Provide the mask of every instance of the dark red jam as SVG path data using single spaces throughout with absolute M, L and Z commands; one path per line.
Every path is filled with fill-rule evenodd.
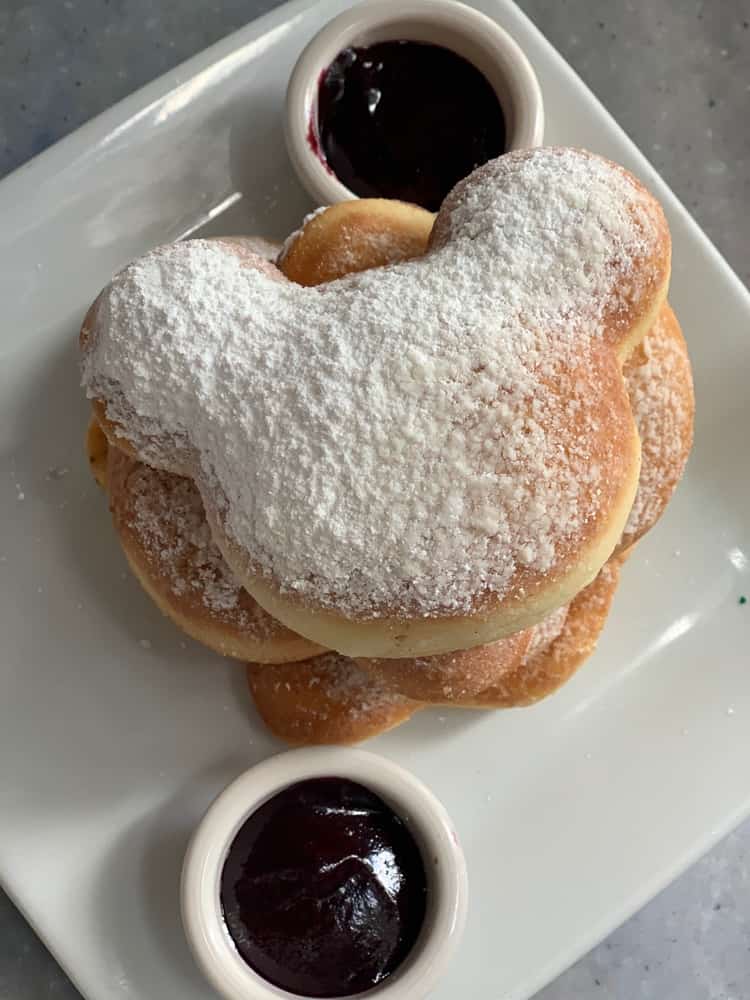
M 408 828 L 384 801 L 363 786 L 345 779 L 333 777 L 302 781 L 287 788 L 262 805 L 241 827 L 229 850 L 221 876 L 220 895 L 226 926 L 241 956 L 259 975 L 280 988 L 307 997 L 342 997 L 364 991 L 382 981 L 400 965 L 415 944 L 424 920 L 427 895 L 426 875 L 420 851 Z
M 347 187 L 361 197 L 385 197 L 410 201 L 435 212 L 450 189 L 479 165 L 504 153 L 506 137 L 504 114 L 496 94 L 481 72 L 464 58 L 440 46 L 408 41 L 389 41 L 362 48 L 345 48 L 321 76 L 317 113 L 317 137 L 311 129 L 313 148 Z

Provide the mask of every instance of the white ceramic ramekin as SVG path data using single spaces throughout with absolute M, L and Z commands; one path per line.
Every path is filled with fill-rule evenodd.
M 182 874 L 181 905 L 185 932 L 197 962 L 215 989 L 227 1000 L 301 1000 L 297 996 L 272 985 L 246 965 L 231 940 L 221 913 L 220 880 L 225 859 L 233 839 L 249 815 L 275 794 L 293 783 L 311 778 L 337 776 L 359 782 L 381 797 L 407 824 L 421 850 L 428 881 L 428 905 L 422 932 L 411 953 L 393 974 L 373 989 L 355 995 L 373 1000 L 422 1000 L 440 978 L 461 936 L 464 927 L 467 902 L 467 878 L 464 858 L 454 828 L 443 806 L 418 779 L 388 759 L 357 749 L 318 748 L 289 751 L 269 759 L 242 774 L 214 801 L 198 827 L 187 850 Z
M 320 158 L 310 141 L 310 134 L 317 135 L 317 98 L 321 75 L 343 48 L 401 39 L 436 44 L 452 50 L 474 64 L 483 74 L 495 91 L 505 114 L 508 150 L 540 145 L 543 139 L 544 119 L 542 94 L 534 71 L 521 48 L 495 21 L 471 7 L 449 0 L 366 0 L 333 19 L 307 45 L 294 67 L 287 90 L 285 120 L 286 143 L 291 161 L 302 183 L 318 204 L 330 204 L 358 197 L 339 181 Z

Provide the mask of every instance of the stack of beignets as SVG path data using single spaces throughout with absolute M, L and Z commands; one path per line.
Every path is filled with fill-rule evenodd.
M 250 692 L 268 728 L 288 743 L 357 742 L 398 724 L 426 705 L 495 708 L 529 705 L 560 687 L 592 651 L 609 611 L 624 556 L 661 515 L 682 473 L 692 441 L 693 390 L 686 344 L 668 302 L 669 234 L 659 206 L 634 178 L 615 165 L 580 150 L 538 149 L 494 160 L 459 184 L 436 217 L 414 206 L 374 199 L 343 203 L 313 214 L 280 251 L 248 238 L 189 242 L 159 249 L 120 273 L 89 310 L 81 332 L 84 381 L 95 411 L 86 444 L 94 473 L 107 490 L 116 531 L 133 571 L 160 609 L 188 634 L 218 652 L 247 662 Z

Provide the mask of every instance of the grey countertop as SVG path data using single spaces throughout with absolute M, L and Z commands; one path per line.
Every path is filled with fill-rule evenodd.
M 750 283 L 747 225 L 750 189 L 750 0 L 606 0 L 520 0 L 520 4 L 575 68 L 665 177 L 745 282 Z M 276 4 L 269 0 L 0 0 L 0 176 L 14 168 L 126 94 Z M 750 989 L 750 822 L 746 823 L 609 938 L 539 994 L 537 1000 L 748 1000 Z M 72 1000 L 78 995 L 8 899 L 0 894 L 0 1000 Z

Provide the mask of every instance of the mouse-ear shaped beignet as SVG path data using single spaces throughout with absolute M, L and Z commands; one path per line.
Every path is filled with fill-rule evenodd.
M 89 395 L 103 404 L 109 422 L 143 460 L 196 480 L 215 540 L 242 583 L 269 613 L 311 640 L 354 656 L 393 657 L 434 654 L 489 642 L 534 624 L 592 580 L 619 540 L 635 495 L 641 452 L 619 361 L 645 335 L 666 295 L 670 254 L 669 233 L 659 205 L 630 174 L 608 161 L 578 150 L 541 148 L 507 155 L 477 170 L 445 199 L 426 256 L 307 289 L 291 284 L 270 264 L 227 243 L 196 240 L 158 249 L 120 272 L 100 297 L 84 332 L 83 380 Z

